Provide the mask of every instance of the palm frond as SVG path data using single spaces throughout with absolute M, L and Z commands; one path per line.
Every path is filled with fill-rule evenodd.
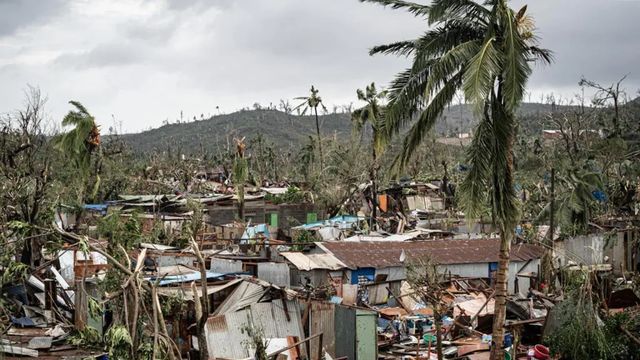
M 531 73 L 531 68 L 526 57 L 526 47 L 517 29 L 517 21 L 511 9 L 505 6 L 500 6 L 498 12 L 500 18 L 503 25 L 504 51 L 503 58 L 504 56 L 503 74 L 504 92 L 503 94 L 507 111 L 515 111 L 522 98 L 525 91 L 527 80 Z
M 536 46 L 529 46 L 528 50 L 530 54 L 530 58 L 527 60 L 534 61 L 541 61 L 546 64 L 553 62 L 553 53 L 551 50 L 547 49 L 540 48 Z
M 428 31 L 415 41 L 416 43 L 415 47 L 424 54 L 428 54 L 432 57 L 436 57 L 441 55 L 458 45 L 472 40 L 483 39 L 486 30 L 486 26 L 476 24 L 463 19 L 461 20 L 453 20 L 447 21 L 444 25 Z
M 485 115 L 476 127 L 475 134 L 466 154 L 467 162 L 470 167 L 469 172 L 461 184 L 459 192 L 462 206 L 468 219 L 478 218 L 482 212 L 483 206 L 487 201 L 487 189 L 490 185 L 492 169 L 491 165 L 493 158 L 493 133 L 492 124 L 488 115 L 488 104 L 485 107 Z
M 429 104 L 420 114 L 420 115 L 405 137 L 403 142 L 401 151 L 394 161 L 391 171 L 397 175 L 403 169 L 410 159 L 414 152 L 419 146 L 428 131 L 432 129 L 435 123 L 446 107 L 450 104 L 454 97 L 456 92 L 462 81 L 462 71 L 451 78 L 433 98 Z
M 369 55 L 382 54 L 392 54 L 402 56 L 409 56 L 416 50 L 415 41 L 402 41 L 393 43 L 384 45 L 375 46 L 369 50 Z
M 424 90 L 425 98 L 428 98 L 428 95 L 436 91 L 456 73 L 462 69 L 473 57 L 478 50 L 479 46 L 478 42 L 475 39 L 456 46 L 435 61 L 430 68 L 430 73 L 427 84 Z
M 492 92 L 491 105 L 492 129 L 493 130 L 492 137 L 494 145 L 492 153 L 493 177 L 491 192 L 493 205 L 499 225 L 503 231 L 512 231 L 516 225 L 519 214 L 519 210 L 514 186 L 512 149 L 515 136 L 515 120 L 513 112 L 507 110 L 502 102 Z M 499 88 L 498 93 L 502 90 Z
M 428 81 L 429 70 L 427 68 L 415 74 L 412 69 L 408 69 L 398 74 L 389 87 L 389 100 L 386 111 L 386 128 L 389 135 L 396 134 L 407 124 L 412 120 L 424 103 L 423 91 Z
M 453 18 L 464 18 L 486 23 L 487 19 L 491 12 L 483 6 L 471 0 L 434 0 L 431 5 L 428 18 L 429 24 L 432 24 Z
M 360 0 L 361 2 L 365 2 L 376 3 L 384 6 L 388 6 L 394 9 L 405 9 L 411 13 L 415 16 L 427 16 L 429 12 L 430 7 L 426 5 L 421 4 L 407 1 L 399 0 Z
M 488 37 L 484 42 L 469 64 L 464 74 L 464 84 L 463 86 L 465 97 L 475 105 L 476 114 L 482 111 L 485 102 L 494 86 L 496 76 L 500 70 L 500 62 L 499 54 L 494 45 L 495 37 Z

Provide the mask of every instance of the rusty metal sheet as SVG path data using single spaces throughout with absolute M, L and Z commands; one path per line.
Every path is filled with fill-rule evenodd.
M 497 262 L 500 239 L 448 239 L 446 240 L 436 240 L 409 242 L 388 242 L 384 241 L 366 242 L 328 242 L 318 243 L 320 247 L 333 255 L 348 267 L 353 269 L 370 267 L 377 268 L 404 266 L 406 262 L 400 261 L 403 250 L 407 258 L 413 258 L 428 255 L 440 265 Z M 511 261 L 524 261 L 541 258 L 543 251 L 541 247 L 531 244 L 512 245 L 511 256 Z
M 282 299 L 278 299 L 271 302 L 252 304 L 250 308 L 252 318 L 255 324 L 262 327 L 265 337 L 270 338 L 285 338 L 288 336 L 295 336 L 301 339 L 305 338 L 301 320 L 302 316 L 297 300 L 286 300 L 286 308 Z M 304 349 L 303 345 L 300 349 Z

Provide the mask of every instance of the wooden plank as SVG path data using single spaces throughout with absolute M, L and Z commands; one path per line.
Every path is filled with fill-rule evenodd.
M 509 321 L 505 323 L 504 327 L 507 328 L 520 325 L 544 322 L 546 318 L 545 317 L 541 317 L 541 318 L 528 319 L 524 320 L 514 321 Z

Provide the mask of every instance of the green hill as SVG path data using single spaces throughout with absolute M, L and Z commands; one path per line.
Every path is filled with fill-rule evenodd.
M 234 113 L 214 116 L 205 120 L 172 124 L 139 133 L 121 135 L 125 142 L 130 145 L 135 152 L 146 153 L 165 150 L 170 147 L 183 153 L 187 153 L 200 149 L 213 151 L 224 148 L 229 144 L 233 144 L 234 137 L 251 139 L 260 134 L 267 140 L 283 147 L 297 147 L 311 136 L 315 136 L 315 122 L 313 116 L 300 116 L 287 114 L 279 110 L 243 110 Z M 445 110 L 435 130 L 438 135 L 445 136 L 455 133 L 471 131 L 475 123 L 470 105 L 455 105 Z M 335 136 L 342 139 L 347 139 L 351 131 L 350 115 L 344 113 L 320 115 L 321 130 L 324 137 Z M 542 115 L 552 110 L 552 105 L 533 103 L 524 103 L 518 111 L 529 119 L 542 119 Z M 534 126 L 536 130 L 542 125 L 541 120 L 533 123 L 527 122 L 526 127 Z

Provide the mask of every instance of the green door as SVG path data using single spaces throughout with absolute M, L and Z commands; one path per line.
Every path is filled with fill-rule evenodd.
M 356 360 L 377 360 L 377 329 L 376 325 L 377 321 L 377 314 L 374 312 L 363 310 L 356 310 Z

